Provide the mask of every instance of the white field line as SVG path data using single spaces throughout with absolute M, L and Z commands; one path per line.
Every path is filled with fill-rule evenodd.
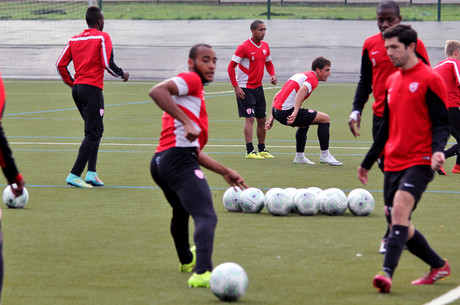
M 444 305 L 449 304 L 459 299 L 460 299 L 460 286 L 457 287 L 451 290 L 437 298 L 423 305 Z

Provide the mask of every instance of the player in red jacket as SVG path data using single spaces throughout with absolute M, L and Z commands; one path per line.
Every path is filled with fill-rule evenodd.
M 96 173 L 96 166 L 99 147 L 104 128 L 103 123 L 104 108 L 103 85 L 104 71 L 106 70 L 112 75 L 125 81 L 129 80 L 129 74 L 118 67 L 114 62 L 112 43 L 109 35 L 102 31 L 104 27 L 104 17 L 102 11 L 97 7 L 88 7 L 86 14 L 86 21 L 89 27 L 85 31 L 71 38 L 56 63 L 57 69 L 65 84 L 72 88 L 72 95 L 75 103 L 84 121 L 84 128 L 85 136 L 79 149 L 78 155 L 74 165 L 66 180 L 69 185 L 82 188 L 92 188 L 92 186 L 103 186 L 104 184 Z M 75 80 L 70 74 L 67 67 L 73 61 L 75 72 Z M 86 178 L 84 182 L 80 176 L 87 164 L 88 165 Z
M 434 176 L 434 171 L 442 166 L 445 161 L 443 150 L 449 136 L 449 120 L 446 106 L 447 92 L 443 81 L 440 76 L 416 57 L 417 34 L 410 26 L 401 24 L 390 28 L 383 33 L 388 56 L 395 67 L 401 68 L 387 79 L 385 106 L 382 126 L 379 130 L 372 146 L 358 169 L 358 178 L 366 186 L 368 179 L 368 172 L 381 153 L 385 154 L 384 170 L 384 199 L 388 223 L 391 229 L 388 239 L 382 272 L 374 276 L 373 285 L 382 293 L 390 293 L 393 276 L 403 250 L 406 245 L 408 250 L 430 266 L 429 272 L 423 277 L 412 282 L 413 285 L 424 285 L 431 284 L 440 279 L 450 275 L 450 267 L 448 262 L 440 257 L 430 246 L 422 234 L 416 230 L 411 220 L 415 209 L 423 193 Z

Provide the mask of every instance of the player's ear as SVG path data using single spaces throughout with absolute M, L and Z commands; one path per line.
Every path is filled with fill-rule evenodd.
M 189 57 L 188 62 L 189 69 L 191 72 L 194 68 L 194 60 L 190 58 Z

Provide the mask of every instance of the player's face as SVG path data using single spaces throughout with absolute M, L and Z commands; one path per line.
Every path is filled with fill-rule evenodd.
M 213 81 L 216 67 L 216 63 L 217 59 L 216 55 L 213 49 L 206 47 L 200 47 L 198 50 L 197 55 L 195 59 L 189 59 L 189 65 L 191 65 L 194 71 L 200 76 L 203 83 L 208 83 Z
M 263 40 L 266 33 L 266 25 L 262 23 L 263 24 L 259 24 L 259 25 L 256 29 L 252 29 L 252 37 L 255 42 L 259 42 Z
M 387 52 L 387 54 L 395 67 L 401 67 L 403 68 L 408 61 L 411 49 L 410 47 L 406 47 L 403 43 L 399 42 L 399 40 L 396 36 L 385 40 L 385 45 Z
M 322 69 L 316 69 L 316 74 L 318 81 L 322 81 L 326 82 L 328 78 L 331 74 L 331 66 L 326 66 Z
M 387 29 L 392 26 L 400 23 L 402 19 L 403 18 L 399 15 L 395 14 L 394 10 L 392 9 L 379 9 L 377 12 L 377 20 L 378 26 L 381 32 L 383 32 Z

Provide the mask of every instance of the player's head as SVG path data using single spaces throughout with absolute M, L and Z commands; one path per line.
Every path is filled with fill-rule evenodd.
M 399 6 L 395 1 L 389 0 L 385 0 L 380 2 L 377 8 L 377 20 L 378 26 L 381 32 L 383 32 L 390 27 L 400 23 L 402 19 Z
M 104 17 L 102 12 L 99 7 L 92 6 L 88 8 L 86 14 L 86 21 L 89 28 L 96 28 L 101 31 L 103 30 L 104 24 Z
M 207 44 L 196 44 L 190 49 L 188 63 L 190 71 L 194 71 L 199 75 L 201 79 L 203 84 L 208 83 L 213 81 L 216 65 L 217 58 L 215 53 L 211 46 Z
M 460 42 L 456 40 L 447 40 L 445 46 L 444 50 L 447 57 L 452 58 L 456 58 L 454 59 L 460 60 Z
M 382 34 L 385 41 L 385 46 L 387 50 L 387 53 L 394 66 L 399 67 L 405 68 L 406 64 L 411 57 L 416 58 L 415 52 L 417 41 L 417 35 L 416 31 L 412 29 L 410 25 L 399 24 L 388 29 Z
M 320 56 L 316 58 L 315 58 L 312 63 L 312 71 L 314 71 L 319 82 L 320 81 L 327 81 L 327 78 L 330 76 L 331 72 L 331 61 L 321 56 Z
M 256 20 L 252 22 L 250 27 L 252 34 L 252 40 L 258 43 L 259 42 L 263 40 L 266 32 L 266 26 L 264 22 L 260 20 Z

